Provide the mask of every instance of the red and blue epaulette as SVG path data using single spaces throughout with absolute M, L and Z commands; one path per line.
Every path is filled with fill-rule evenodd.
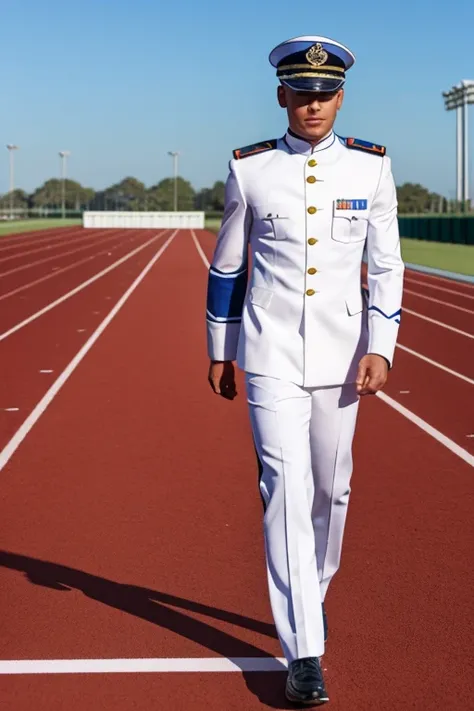
M 382 157 L 386 154 L 386 147 L 381 145 L 355 138 L 346 138 L 344 139 L 346 147 L 363 151 Z
M 272 140 L 265 141 L 240 148 L 233 150 L 233 155 L 234 159 L 238 160 L 244 158 L 264 152 L 275 149 L 277 145 L 277 139 L 270 139 Z

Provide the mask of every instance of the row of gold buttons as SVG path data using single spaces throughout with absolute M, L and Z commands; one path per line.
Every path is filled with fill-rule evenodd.
M 316 177 L 312 175 L 307 177 L 307 182 L 312 184 L 316 182 Z M 317 208 L 311 205 L 308 209 L 308 214 L 314 214 L 317 212 Z M 314 245 L 319 241 L 315 238 L 308 238 L 308 245 Z M 315 167 L 317 164 L 316 160 L 311 159 L 307 162 L 309 167 Z M 308 274 L 313 275 L 317 273 L 317 268 L 312 267 L 307 270 Z M 306 296 L 311 296 L 316 293 L 314 289 L 306 289 Z

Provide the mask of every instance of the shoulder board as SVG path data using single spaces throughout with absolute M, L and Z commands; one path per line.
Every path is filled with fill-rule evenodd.
M 381 145 L 359 139 L 353 138 L 346 138 L 345 141 L 346 147 L 360 150 L 377 155 L 383 157 L 386 152 L 386 147 Z
M 277 145 L 277 139 L 273 139 L 271 140 L 265 141 L 233 150 L 233 155 L 236 160 L 244 158 L 264 152 L 275 149 Z

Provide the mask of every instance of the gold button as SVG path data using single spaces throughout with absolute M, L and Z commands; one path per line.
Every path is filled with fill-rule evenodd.
M 317 273 L 317 269 L 315 268 L 309 268 L 308 270 L 308 274 L 313 275 Z
M 309 296 L 311 296 L 315 294 L 315 291 L 313 289 L 309 289 L 306 291 L 306 295 Z
M 308 211 L 309 214 L 315 214 L 317 212 L 317 208 L 313 206 L 310 206 L 307 211 Z
M 308 183 L 315 183 L 316 181 L 316 180 L 315 176 L 312 176 L 312 175 L 308 177 L 307 180 Z
M 317 164 L 316 160 L 312 159 L 308 161 L 308 166 L 311 167 L 315 167 Z
M 309 238 L 308 240 L 308 244 L 311 245 L 313 245 L 317 243 L 318 241 L 317 239 L 313 238 Z

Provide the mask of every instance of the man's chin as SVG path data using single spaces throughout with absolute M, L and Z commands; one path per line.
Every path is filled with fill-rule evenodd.
M 329 129 L 325 124 L 319 123 L 312 124 L 310 123 L 306 123 L 301 129 L 301 136 L 312 142 L 320 140 L 324 137 L 329 133 Z

